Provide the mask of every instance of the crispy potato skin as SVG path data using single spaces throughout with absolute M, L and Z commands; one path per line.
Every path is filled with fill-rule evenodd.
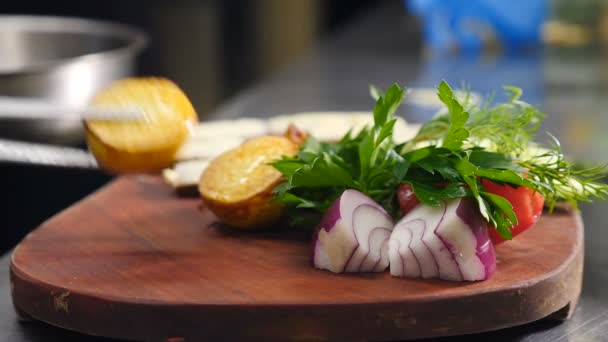
M 270 203 L 273 197 L 272 190 L 281 182 L 277 182 L 274 186 L 270 187 L 265 191 L 257 194 L 246 200 L 234 203 L 228 203 L 216 201 L 209 199 L 203 199 L 205 204 L 221 222 L 236 228 L 245 229 L 261 229 L 273 224 L 280 218 L 283 212 L 284 206 L 279 203 Z
M 217 216 L 220 221 L 234 227 L 244 229 L 255 229 L 267 227 L 277 221 L 282 214 L 284 207 L 278 203 L 270 203 L 273 196 L 272 190 L 283 180 L 282 175 L 274 169 L 268 163 L 283 156 L 292 156 L 296 154 L 299 146 L 285 137 L 271 136 L 263 136 L 247 141 L 242 145 L 219 156 L 211 162 L 201 177 L 199 185 L 199 192 L 205 205 Z

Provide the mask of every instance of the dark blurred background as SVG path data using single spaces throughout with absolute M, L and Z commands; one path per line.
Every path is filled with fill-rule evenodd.
M 20 1 L 2 0 L 0 4 L 0 14 L 32 14 L 70 16 L 116 21 L 136 26 L 146 32 L 150 38 L 149 46 L 140 57 L 138 75 L 161 75 L 176 81 L 191 98 L 201 118 L 221 101 L 276 70 L 301 55 L 324 36 L 338 29 L 357 16 L 378 5 L 380 1 L 366 0 L 301 0 L 293 1 L 271 0 L 176 0 L 172 1 L 160 0 L 95 0 L 89 1 L 67 0 L 24 0 Z
M 189 96 L 202 120 L 222 101 L 279 70 L 285 65 L 306 54 L 307 50 L 357 17 L 379 5 L 382 1 L 364 0 L 300 0 L 294 1 L 272 0 L 249 1 L 193 0 L 93 0 L 89 1 L 71 0 L 2 0 L 0 4 L 0 14 L 29 14 L 67 16 L 106 20 L 129 24 L 141 29 L 149 35 L 149 45 L 140 56 L 136 74 L 141 75 L 157 75 L 170 78 L 180 85 Z M 0 252 L 12 247 L 28 232 L 47 218 L 81 198 L 109 180 L 110 176 L 97 171 L 68 170 L 58 168 L 27 166 L 0 162 L 0 174 L 3 179 L 2 200 L 3 232 L 0 238 Z

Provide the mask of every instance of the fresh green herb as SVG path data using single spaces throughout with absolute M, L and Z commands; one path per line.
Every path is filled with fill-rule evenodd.
M 495 105 L 487 104 L 481 108 L 459 101 L 448 84 L 442 81 L 437 90 L 439 99 L 445 104 L 446 110 L 424 124 L 416 136 L 409 141 L 396 145 L 392 138 L 395 119 L 394 115 L 404 96 L 404 89 L 395 84 L 384 93 L 376 87 L 370 87 L 370 94 L 376 101 L 373 113 L 375 125 L 366 128 L 356 134 L 348 133 L 337 143 L 320 142 L 311 137 L 304 143 L 297 157 L 277 159 L 272 165 L 285 176 L 285 181 L 275 189 L 275 201 L 284 203 L 292 210 L 307 214 L 307 219 L 320 215 L 346 189 L 351 188 L 364 192 L 387 209 L 393 216 L 398 217 L 397 189 L 400 184 L 410 184 L 421 203 L 436 206 L 449 199 L 469 196 L 475 200 L 482 215 L 504 238 L 511 238 L 510 227 L 518 222 L 511 203 L 502 197 L 485 191 L 480 179 L 487 179 L 497 183 L 528 187 L 542 194 L 551 209 L 559 199 L 573 203 L 608 197 L 608 185 L 598 181 L 605 173 L 606 167 L 599 166 L 576 171 L 563 157 L 556 138 L 552 149 L 539 149 L 534 140 L 535 134 L 545 115 L 534 107 L 520 100 L 522 92 L 519 88 L 505 87 L 511 97 L 508 102 Z
M 349 133 L 338 143 L 319 142 L 311 136 L 302 146 L 299 155 L 293 158 L 284 158 L 273 163 L 274 167 L 282 173 L 286 179 L 275 191 L 276 195 L 275 200 L 293 206 L 305 207 L 322 212 L 347 188 L 357 189 L 367 194 L 390 210 L 397 209 L 394 189 L 400 184 L 408 170 L 408 163 L 395 150 L 392 134 L 395 121 L 394 114 L 401 102 L 405 91 L 397 85 L 393 85 L 384 93 L 373 87 L 371 93 L 378 95 L 374 111 L 374 125 L 364 129 L 356 135 Z M 323 193 L 323 202 L 317 197 L 319 193 Z
M 492 105 L 490 101 L 482 108 L 466 105 L 455 105 L 459 102 L 454 96 L 446 82 L 442 82 L 439 87 L 439 97 L 446 105 L 449 111 L 449 116 L 442 112 L 436 117 L 424 124 L 416 137 L 405 145 L 405 150 L 414 148 L 422 142 L 439 144 L 440 143 L 451 145 L 449 130 L 462 127 L 468 132 L 468 137 L 466 147 L 481 147 L 517 158 L 527 150 L 535 137 L 535 133 L 546 115 L 533 106 L 520 100 L 522 93 L 521 89 L 514 87 L 505 87 L 509 98 L 509 102 Z M 453 116 L 461 120 L 470 116 L 470 120 L 463 127 L 460 122 L 456 122 L 456 127 Z M 462 107 L 472 107 L 471 114 L 463 111 Z M 467 134 L 462 129 L 460 134 Z
M 446 82 L 442 82 L 438 88 L 438 97 L 447 107 L 449 115 L 449 125 L 447 128 L 447 132 L 443 138 L 442 147 L 455 151 L 460 149 L 465 141 L 470 135 L 469 130 L 463 128 L 469 119 L 469 114 L 458 101 L 454 96 L 454 94 L 452 90 Z
M 595 166 L 586 168 L 578 169 L 571 163 L 565 160 L 560 148 L 559 141 L 554 137 L 552 137 L 554 141 L 553 148 L 519 163 L 523 167 L 527 170 L 528 175 L 537 183 L 544 185 L 539 191 L 545 198 L 546 205 L 552 210 L 557 202 L 561 200 L 567 201 L 576 209 L 578 202 L 589 202 L 594 198 L 598 198 L 603 199 L 608 198 L 608 185 L 605 184 L 606 180 L 606 165 Z
M 482 144 L 487 148 L 497 152 L 512 156 L 516 158 L 527 150 L 535 137 L 535 134 L 545 118 L 546 115 L 533 106 L 520 100 L 522 93 L 521 89 L 514 87 L 504 87 L 510 98 L 508 102 L 495 105 L 489 105 L 474 112 L 471 120 L 467 126 L 472 138 L 470 142 L 477 145 Z

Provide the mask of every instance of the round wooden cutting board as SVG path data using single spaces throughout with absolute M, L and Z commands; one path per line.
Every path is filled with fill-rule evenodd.
M 254 340 L 392 340 L 474 333 L 517 325 L 537 320 L 559 311 L 567 316 L 575 306 L 581 290 L 583 255 L 582 223 L 578 214 L 564 212 L 543 216 L 536 226 L 512 241 L 498 246 L 498 271 L 488 281 L 463 283 L 434 280 L 410 280 L 395 278 L 387 274 L 333 274 L 311 268 L 309 243 L 303 234 L 279 232 L 269 233 L 242 233 L 217 226 L 211 213 L 200 208 L 200 200 L 176 198 L 159 178 L 138 176 L 120 179 L 48 221 L 28 236 L 14 251 L 11 268 L 13 302 L 17 311 L 24 316 L 83 333 L 133 340 L 159 341 Z

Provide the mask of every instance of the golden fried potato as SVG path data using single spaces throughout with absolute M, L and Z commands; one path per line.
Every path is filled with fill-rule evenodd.
M 101 91 L 94 97 L 92 104 L 112 108 L 133 108 L 142 110 L 147 120 L 131 121 L 109 120 L 85 120 L 85 127 L 88 146 L 100 165 L 106 170 L 113 173 L 134 172 L 150 172 L 157 171 L 172 164 L 177 150 L 189 136 L 191 127 L 197 123 L 197 116 L 189 100 L 177 85 L 167 79 L 147 77 L 149 78 L 130 78 L 117 81 Z
M 235 227 L 247 229 L 263 227 L 273 223 L 281 216 L 283 205 L 270 202 L 273 196 L 272 191 L 282 180 L 282 175 L 268 164 L 282 156 L 293 156 L 298 152 L 299 146 L 285 137 L 273 136 L 262 136 L 248 141 L 236 148 L 228 151 L 214 159 L 203 172 L 199 185 L 199 191 L 206 206 L 223 222 Z

